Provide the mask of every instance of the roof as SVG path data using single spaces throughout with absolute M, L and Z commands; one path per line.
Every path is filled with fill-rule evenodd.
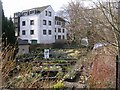
M 50 6 L 51 5 L 46 5 L 48 6 L 44 6 L 35 8 L 33 8 L 39 10 L 41 12 Z
M 19 38 L 18 41 L 18 45 L 29 45 L 28 40 L 23 40 Z
M 64 19 L 58 16 L 55 16 L 55 20 L 64 21 L 66 21 Z
M 22 16 L 22 13 L 27 12 L 28 15 L 28 11 L 33 10 L 35 10 L 37 14 L 39 12 L 40 13 L 46 9 L 46 8 L 51 7 L 51 5 L 47 5 L 47 6 L 38 7 L 29 9 L 23 10 L 24 11 L 14 13 L 14 17 L 15 15 L 18 16 Z M 24 16 L 24 15 L 23 14 L 23 16 Z
M 50 6 L 51 5 L 47 5 L 47 6 L 38 7 L 25 10 L 21 11 L 23 12 L 29 10 L 35 9 L 40 11 L 41 12 Z

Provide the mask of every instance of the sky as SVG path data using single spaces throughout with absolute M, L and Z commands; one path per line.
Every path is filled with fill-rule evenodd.
M 60 10 L 60 9 L 63 5 L 67 5 L 69 1 L 70 2 L 72 0 L 2 0 L 4 12 L 6 17 L 11 17 L 9 16 L 13 17 L 13 14 L 16 12 L 21 12 L 23 10 L 29 9 L 33 8 L 38 7 L 49 5 L 51 5 L 55 12 L 59 10 Z
M 61 7 L 65 4 L 66 4 L 72 0 L 2 0 L 3 7 L 4 11 L 6 17 L 11 17 L 9 16 L 13 17 L 13 15 L 15 12 L 19 12 L 23 10 L 32 8 L 44 6 L 49 5 L 51 5 L 54 10 L 56 11 L 60 10 Z

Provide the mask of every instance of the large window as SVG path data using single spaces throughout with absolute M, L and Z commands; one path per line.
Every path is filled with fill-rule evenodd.
M 61 35 L 58 35 L 58 39 L 61 39 Z
M 58 32 L 61 33 L 61 28 L 58 28 Z
M 22 21 L 22 26 L 25 26 L 26 24 L 26 22 L 24 21 Z
M 47 22 L 50 24 L 48 25 L 51 25 L 51 21 Z
M 48 30 L 48 34 L 51 35 L 52 33 L 52 31 L 50 30 Z
M 30 20 L 30 25 L 34 25 L 34 20 Z
M 30 35 L 34 35 L 34 30 L 30 30 Z
M 25 35 L 26 34 L 25 30 L 22 30 L 22 35 Z
M 44 21 L 43 19 L 43 25 L 46 25 L 47 24 L 45 19 Z
M 45 29 L 43 31 L 43 35 L 46 35 L 47 33 Z

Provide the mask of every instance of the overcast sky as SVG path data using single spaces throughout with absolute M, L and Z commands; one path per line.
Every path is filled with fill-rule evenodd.
M 2 0 L 4 12 L 6 17 L 11 17 L 9 16 L 13 17 L 13 15 L 15 12 L 19 12 L 26 9 L 31 9 L 32 8 L 39 7 L 47 5 L 51 5 L 55 11 L 61 10 L 59 9 L 64 5 L 68 4 L 68 2 L 72 1 L 70 0 Z M 71 0 L 73 1 L 75 0 Z

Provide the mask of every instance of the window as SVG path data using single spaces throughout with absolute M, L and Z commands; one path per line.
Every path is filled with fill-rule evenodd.
M 33 10 L 28 13 L 30 14 L 34 14 L 35 11 Z
M 59 25 L 59 22 L 57 22 L 57 25 Z
M 48 34 L 51 35 L 52 33 L 51 29 L 50 31 L 49 29 Z
M 56 33 L 56 29 L 55 27 L 55 31 Z
M 61 32 L 61 28 L 58 28 L 58 32 L 60 33 Z
M 26 34 L 25 30 L 22 30 L 22 35 L 25 35 Z
M 28 40 L 26 39 L 22 41 L 28 42 Z
M 56 40 L 56 36 L 55 34 L 55 38 Z
M 55 25 L 57 25 L 57 21 L 55 21 Z
M 18 27 L 18 22 L 16 22 L 14 23 L 16 28 Z
M 65 36 L 63 34 L 63 39 L 65 39 Z
M 37 44 L 37 40 L 31 40 L 31 44 Z
M 34 20 L 30 20 L 30 25 L 34 25 Z
M 43 35 L 46 35 L 47 34 L 45 29 L 44 31 L 43 29 Z
M 40 13 L 40 11 L 36 11 L 36 13 Z
M 51 25 L 51 21 L 49 21 L 49 25 Z
M 57 21 L 57 25 L 61 25 L 61 22 L 59 21 Z
M 63 30 L 63 34 L 65 32 L 64 28 Z
M 61 24 L 60 20 L 58 25 L 62 25 Z
M 34 34 L 34 30 L 30 30 L 30 35 L 33 35 Z
M 28 12 L 23 12 L 22 15 L 24 16 L 28 15 Z
M 45 15 L 47 16 L 47 11 L 45 11 Z
M 52 14 L 49 10 L 49 16 L 52 16 Z
M 58 39 L 61 39 L 61 35 L 58 35 Z
M 46 25 L 46 20 L 43 20 L 43 25 Z
M 22 21 L 22 26 L 25 26 L 26 22 L 25 24 L 25 21 Z

